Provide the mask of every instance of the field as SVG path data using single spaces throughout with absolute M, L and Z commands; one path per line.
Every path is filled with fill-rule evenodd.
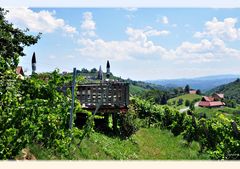
M 240 115 L 240 106 L 239 106 L 235 108 L 226 107 L 218 108 L 208 108 L 200 107 L 196 107 L 194 113 L 198 116 L 202 115 L 201 114 L 205 113 L 207 118 L 215 117 L 216 115 L 217 114 L 222 113 L 226 115 L 228 117 L 233 118 L 237 116 L 239 117 Z
M 181 136 L 175 137 L 168 131 L 164 130 L 162 131 L 155 128 L 151 128 L 147 129 L 143 128 L 129 138 L 125 140 L 121 140 L 120 138 L 107 136 L 103 134 L 95 132 L 91 134 L 90 138 L 85 138 L 79 148 L 75 143 L 71 147 L 71 153 L 68 159 L 79 160 L 194 160 L 207 159 L 207 156 L 203 154 L 199 155 L 198 151 L 199 147 L 198 143 L 194 142 L 189 146 L 186 143 Z M 39 146 L 35 145 L 31 145 L 30 148 L 31 153 L 39 160 L 43 160 L 66 159 L 60 154 L 55 154 L 54 150 L 48 149 L 43 149 Z
M 185 94 L 180 96 L 179 96 L 168 100 L 168 105 L 171 105 L 176 108 L 179 109 L 186 107 L 185 105 L 185 101 L 188 100 L 191 102 L 195 100 L 199 100 L 203 97 L 202 96 L 194 94 Z M 178 105 L 179 98 L 180 99 L 184 100 L 183 101 L 181 105 Z

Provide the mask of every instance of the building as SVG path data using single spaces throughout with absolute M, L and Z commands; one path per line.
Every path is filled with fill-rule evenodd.
M 197 90 L 191 89 L 189 90 L 189 94 L 197 94 Z
M 221 100 L 224 98 L 224 94 L 219 94 L 215 93 L 211 96 L 203 96 L 200 102 L 199 101 L 199 106 L 202 107 L 210 107 L 208 108 L 215 107 L 220 107 L 225 106 L 225 103 Z
M 24 72 L 22 66 L 17 66 L 16 70 L 16 74 L 19 75 L 20 75 L 24 76 Z
M 211 96 L 216 100 L 221 101 L 223 98 L 224 100 L 224 94 L 219 93 L 215 93 Z

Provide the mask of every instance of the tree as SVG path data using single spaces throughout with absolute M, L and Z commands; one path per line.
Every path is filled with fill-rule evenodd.
M 0 66 L 0 72 L 4 72 L 8 70 L 16 71 L 15 70 L 16 68 L 19 63 L 19 57 L 25 55 L 23 52 L 25 46 L 29 46 L 34 44 L 37 43 L 38 39 L 39 39 L 41 34 L 40 33 L 36 36 L 28 35 L 25 33 L 28 32 L 28 29 L 24 30 L 25 31 L 13 27 L 13 24 L 9 23 L 8 22 L 5 18 L 5 16 L 8 11 L 3 10 L 5 9 L 0 8 Z
M 185 106 L 188 106 L 186 107 L 190 106 L 190 101 L 188 100 L 185 101 Z
M 161 104 L 163 105 L 167 104 L 167 98 L 166 94 L 163 94 L 161 100 Z
M 190 110 L 194 111 L 195 109 L 195 102 L 193 100 L 190 104 Z
M 178 101 L 178 105 L 182 105 L 183 103 L 183 99 L 181 97 Z
M 89 73 L 89 72 L 86 68 L 82 68 L 81 71 L 81 73 Z
M 199 88 L 196 92 L 197 95 L 201 95 L 201 90 Z
M 185 93 L 189 93 L 190 89 L 190 86 L 187 84 L 184 89 Z
M 92 73 L 96 73 L 97 71 L 97 69 L 95 68 L 93 68 L 89 71 Z

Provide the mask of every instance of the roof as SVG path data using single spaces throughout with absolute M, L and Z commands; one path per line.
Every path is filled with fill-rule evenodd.
M 16 71 L 17 74 L 19 75 L 20 74 L 24 76 L 24 74 L 22 66 L 17 66 Z
M 220 93 L 215 93 L 215 95 L 216 95 L 220 98 L 224 98 L 224 94 Z
M 224 102 L 218 101 L 209 101 L 211 102 L 205 101 L 200 101 L 199 104 L 199 106 L 206 107 L 212 107 L 223 106 L 226 104 Z
M 213 97 L 203 96 L 202 101 L 210 102 L 214 101 L 214 98 Z

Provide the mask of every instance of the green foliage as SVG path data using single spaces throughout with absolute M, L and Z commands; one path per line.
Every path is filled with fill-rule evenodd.
M 183 99 L 181 98 L 179 98 L 177 104 L 179 106 L 183 104 Z
M 239 159 L 240 149 L 240 141 L 238 137 L 235 137 L 236 134 L 233 131 L 231 124 L 232 120 L 222 114 L 217 114 L 216 116 L 209 119 L 203 118 L 197 119 L 192 112 L 188 115 L 184 113 L 180 113 L 174 109 L 167 106 L 153 105 L 155 104 L 139 99 L 135 98 L 131 100 L 133 105 L 134 105 L 136 112 L 140 115 L 142 119 L 148 119 L 148 125 L 144 127 L 159 127 L 162 129 L 166 129 L 170 130 L 175 136 L 179 135 L 183 135 L 183 139 L 184 137 L 190 145 L 194 141 L 199 142 L 201 147 L 201 152 L 205 152 L 213 159 Z M 236 122 L 237 122 L 239 126 L 239 119 L 236 118 Z
M 0 144 L 1 148 L 0 155 L 0 159 L 11 159 L 18 154 L 18 152 L 30 143 L 35 143 L 40 144 L 44 147 L 54 147 L 63 154 L 68 152 L 67 148 L 71 141 L 76 135 L 78 138 L 81 132 L 74 128 L 71 132 L 68 128 L 69 122 L 69 111 L 71 103 L 70 89 L 67 90 L 67 94 L 66 96 L 61 92 L 59 90 L 59 86 L 62 86 L 67 83 L 65 77 L 60 75 L 56 70 L 49 77 L 48 82 L 38 79 L 38 75 L 36 74 L 30 78 L 26 78 L 25 80 L 19 80 L 15 78 L 9 78 L 9 73 L 1 77 L 2 82 L 0 87 L 2 92 L 1 95 L 1 100 L 0 111 L 1 109 L 0 128 L 1 137 Z M 81 111 L 80 103 L 75 100 L 75 105 L 74 114 L 79 111 Z M 14 73 L 12 73 L 12 77 L 14 77 Z
M 237 106 L 236 100 L 232 99 L 224 99 L 223 101 L 227 107 L 236 108 Z
M 188 85 L 186 85 L 184 89 L 185 94 L 186 93 L 189 93 L 190 89 L 190 86 Z
M 137 124 L 135 119 L 137 118 L 135 113 L 130 111 L 129 110 L 127 114 L 123 113 L 119 115 L 119 119 L 120 123 L 119 124 L 120 136 L 123 138 L 127 138 L 134 134 L 138 129 L 139 129 L 138 124 Z
M 201 96 L 200 95 L 192 94 L 186 94 L 179 96 L 168 100 L 168 105 L 176 105 L 178 109 L 180 109 L 184 107 L 185 106 L 187 105 L 185 105 L 187 100 L 187 102 L 189 101 L 190 103 L 193 102 L 195 103 L 201 99 Z M 179 99 L 183 99 L 183 104 L 184 102 L 185 104 L 179 105 L 177 104 Z
M 146 91 L 142 97 L 143 98 L 149 100 L 151 100 L 158 104 L 165 105 L 163 104 L 167 104 L 167 101 L 169 98 L 170 97 L 168 92 L 159 90 L 148 90 L 150 91 Z
M 200 89 L 199 88 L 196 92 L 196 94 L 201 95 L 202 94 Z
M 189 108 L 190 106 L 190 110 L 193 110 L 191 111 L 195 110 L 195 101 L 193 101 L 191 102 Z
M 38 40 L 40 38 L 40 34 L 35 37 L 30 35 L 26 35 L 26 32 L 29 30 L 23 31 L 17 28 L 14 28 L 12 24 L 8 23 L 8 22 L 5 18 L 6 11 L 3 10 L 5 9 L 0 8 L 0 66 L 0 72 L 3 73 L 9 70 L 10 69 L 14 71 L 17 66 L 19 62 L 19 58 L 20 56 L 24 56 L 23 50 L 25 46 L 29 46 L 35 44 Z
M 186 107 L 190 106 L 190 101 L 189 100 L 185 100 L 185 105 Z
M 38 145 L 30 145 L 29 148 L 36 158 L 42 160 L 57 160 L 61 159 L 80 160 L 192 160 L 207 159 L 208 157 L 204 154 L 200 155 L 198 152 L 200 148 L 198 142 L 193 142 L 189 147 L 186 143 L 181 136 L 174 137 L 171 132 L 167 131 L 166 130 L 162 131 L 156 128 L 150 128 L 148 129 L 141 129 L 139 130 L 129 138 L 123 140 L 118 137 L 111 137 L 100 133 L 94 132 L 89 137 L 84 139 L 80 147 L 74 141 L 69 148 L 70 154 L 67 158 L 53 149 L 51 148 L 45 149 Z
M 240 80 L 238 79 L 236 80 L 235 81 L 228 84 L 222 85 L 211 90 L 207 92 L 207 94 L 218 93 L 224 93 L 224 97 L 229 100 L 235 100 L 236 102 L 236 103 L 240 104 L 240 94 L 239 96 L 240 90 Z

